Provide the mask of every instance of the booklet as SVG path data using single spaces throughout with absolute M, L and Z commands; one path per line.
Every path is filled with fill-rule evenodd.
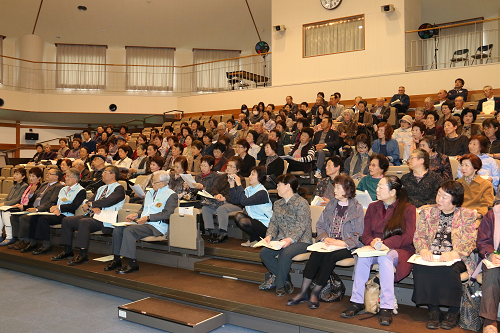
M 10 211 L 14 210 L 12 211 L 20 210 L 20 208 L 19 207 L 9 206 L 1 206 L 0 209 L 0 211 Z
M 322 198 L 318 196 L 315 196 L 311 202 L 311 206 L 323 206 L 322 203 L 326 203 L 326 201 Z
M 41 215 L 51 215 L 55 216 L 55 214 L 54 213 L 46 212 L 35 212 L 27 214 L 28 216 Z
M 138 196 L 141 198 L 142 198 L 146 195 L 145 194 L 140 185 L 135 185 L 131 186 L 131 188 L 134 192 Z
M 352 252 L 352 254 L 357 254 L 359 258 L 360 257 L 373 257 L 382 256 L 386 255 L 389 251 L 388 247 L 384 245 L 382 246 L 386 248 L 385 249 L 377 250 L 370 246 L 365 246 L 361 248 L 359 248 Z
M 116 223 L 118 212 L 119 211 L 101 210 L 102 211 L 98 214 L 94 214 L 93 218 L 100 221 L 104 223 Z
M 488 269 L 500 267 L 500 265 L 496 265 L 491 262 L 491 261 L 487 259 L 483 259 L 482 262 L 483 263 L 484 263 L 487 268 Z
M 187 183 L 190 188 L 194 188 L 194 185 L 192 184 L 196 183 L 196 182 L 192 175 L 190 174 L 180 174 L 181 178 Z
M 461 259 L 455 259 L 451 261 L 449 261 L 443 262 L 439 261 L 440 257 L 440 255 L 433 255 L 433 261 L 427 261 L 423 259 L 420 255 L 416 254 L 415 254 L 411 256 L 407 262 L 409 263 L 427 266 L 450 266 L 454 264 L 456 262 L 461 261 Z
M 268 243 L 263 239 L 262 239 L 257 243 L 252 246 L 253 247 L 265 247 L 269 248 L 273 250 L 279 250 L 283 248 L 283 247 L 286 243 L 283 241 L 271 241 Z
M 317 242 L 307 247 L 308 252 L 309 251 L 322 252 L 331 252 L 344 249 L 347 248 L 343 246 L 339 246 L 333 245 L 328 246 L 323 242 Z
M 357 201 L 361 204 L 364 209 L 367 209 L 369 205 L 369 204 L 373 202 L 370 195 L 369 195 L 368 191 L 365 190 L 364 192 L 359 190 L 356 190 L 356 197 Z
M 30 212 L 22 211 L 20 212 L 14 212 L 10 214 L 12 215 L 21 215 L 30 214 Z
M 112 226 L 117 227 L 123 226 L 134 225 L 138 223 L 131 221 L 129 222 L 114 222 L 110 223 Z
M 199 191 L 196 193 L 204 197 L 214 199 L 214 197 L 209 193 L 204 190 L 200 191 Z

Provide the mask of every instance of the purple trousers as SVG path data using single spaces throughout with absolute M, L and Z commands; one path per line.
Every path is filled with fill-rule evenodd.
M 394 250 L 390 250 L 387 255 L 378 257 L 358 258 L 354 270 L 354 280 L 351 301 L 352 302 L 360 304 L 364 304 L 364 299 L 365 285 L 369 278 L 370 272 L 372 265 L 377 264 L 379 265 L 380 289 L 380 308 L 392 310 L 394 309 L 394 268 L 397 264 L 398 260 L 398 253 Z

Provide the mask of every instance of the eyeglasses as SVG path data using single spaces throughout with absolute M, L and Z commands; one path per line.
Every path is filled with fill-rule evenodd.
M 48 173 L 48 175 L 55 176 L 57 176 L 57 173 Z
M 108 173 L 109 174 L 113 173 L 109 171 L 103 171 L 102 174 Z
M 152 182 L 152 185 L 159 183 L 163 183 L 163 181 L 155 181 L 157 182 Z

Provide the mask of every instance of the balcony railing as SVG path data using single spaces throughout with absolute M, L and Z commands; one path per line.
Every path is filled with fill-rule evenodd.
M 499 62 L 500 59 L 499 54 L 499 29 L 492 27 L 492 23 L 497 24 L 499 18 L 491 19 L 439 27 L 439 35 L 426 39 L 419 38 L 418 33 L 429 29 L 406 31 L 406 71 L 415 71 L 447 68 L 452 67 L 476 65 Z
M 271 53 L 264 55 L 254 55 L 183 66 L 159 66 L 112 64 L 77 64 L 65 63 L 66 67 L 75 67 L 63 71 L 57 66 L 62 63 L 50 62 L 35 62 L 7 56 L 0 56 L 3 65 L 0 74 L 0 89 L 8 89 L 22 91 L 42 93 L 63 93 L 70 91 L 75 93 L 114 94 L 135 94 L 170 95 L 174 96 L 244 89 L 271 86 Z M 61 88 L 61 77 L 68 77 L 79 84 L 69 85 L 72 88 Z M 136 80 L 131 84 L 132 76 Z

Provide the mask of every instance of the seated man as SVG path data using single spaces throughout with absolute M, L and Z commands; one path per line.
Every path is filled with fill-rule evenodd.
M 493 88 L 489 85 L 483 88 L 483 91 L 485 98 L 478 101 L 477 109 L 477 113 L 484 113 L 483 110 L 483 103 L 488 102 L 493 102 L 495 112 L 496 111 L 500 111 L 500 97 L 495 97 L 493 92 Z
M 401 114 L 401 116 L 397 118 L 400 119 L 405 113 L 406 115 L 410 104 L 410 100 L 409 96 L 405 93 L 405 87 L 401 85 L 398 89 L 398 93 L 393 95 L 389 104 L 391 106 L 395 107 L 397 112 L 397 114 Z
M 254 130 L 257 132 L 258 136 L 257 141 L 256 139 L 255 144 L 260 146 L 262 144 L 267 141 L 268 141 L 268 135 L 265 131 L 263 126 L 262 123 L 259 122 L 254 124 Z
M 73 161 L 72 166 L 74 168 L 78 170 L 79 172 L 79 178 L 82 183 L 86 181 L 90 180 L 90 172 L 89 170 L 85 168 L 85 164 L 84 163 L 81 159 L 77 159 Z
M 50 226 L 53 225 L 61 224 L 64 217 L 69 216 L 74 216 L 75 212 L 86 198 L 86 190 L 78 183 L 80 179 L 80 173 L 76 168 L 72 168 L 66 171 L 65 181 L 65 185 L 59 192 L 57 204 L 51 207 L 49 211 L 56 215 L 45 215 L 33 216 L 30 222 L 30 243 L 34 240 L 35 245 L 37 240 L 41 239 L 43 243 L 41 247 L 32 252 L 33 255 L 37 255 L 46 253 L 52 251 L 52 247 L 50 245 Z
M 376 125 L 381 122 L 388 122 L 390 115 L 391 110 L 390 106 L 386 106 L 384 105 L 385 99 L 382 97 L 380 97 L 376 99 L 376 104 L 370 111 L 372 114 L 373 120 L 373 124 Z
M 63 185 L 59 182 L 62 177 L 62 172 L 58 169 L 53 168 L 48 171 L 46 177 L 47 181 L 40 186 L 33 194 L 28 203 L 26 211 L 30 213 L 41 212 L 48 212 L 51 207 L 56 204 L 58 198 L 58 194 Z M 26 215 L 11 215 L 11 223 L 14 235 L 18 235 L 18 243 L 12 247 L 16 250 L 21 250 L 23 253 L 32 251 L 36 249 L 36 238 L 28 242 L 30 233 L 31 223 L 31 219 L 36 220 L 38 216 L 34 215 L 30 216 Z
M 106 157 L 101 155 L 92 155 L 91 162 L 93 170 L 88 177 L 88 180 L 81 182 L 83 187 L 87 190 L 93 191 L 94 195 L 98 188 L 103 185 L 102 175 L 105 167 L 105 163 Z
M 136 258 L 136 240 L 151 236 L 161 236 L 166 234 L 168 230 L 168 221 L 170 216 L 178 205 L 178 195 L 168 187 L 170 176 L 167 171 L 160 170 L 154 173 L 152 183 L 153 189 L 147 192 L 145 198 L 143 205 L 139 212 L 131 214 L 126 217 L 127 221 L 134 220 L 138 224 L 115 228 L 113 233 L 112 252 L 114 259 L 104 270 L 109 271 L 116 270 L 116 273 L 125 274 L 140 270 Z M 128 265 L 122 268 L 121 257 L 129 258 Z
M 314 134 L 313 144 L 316 148 L 316 153 L 317 159 L 315 177 L 318 178 L 322 178 L 321 173 L 324 164 L 325 158 L 331 156 L 335 155 L 335 150 L 340 147 L 339 133 L 331 129 L 332 125 L 332 118 L 324 118 L 321 123 L 321 127 L 322 131 L 319 131 Z M 327 151 L 324 150 L 326 147 Z
M 73 257 L 72 242 L 73 231 L 78 230 L 75 246 L 81 249 L 79 255 L 67 264 L 72 266 L 88 262 L 88 248 L 90 240 L 90 234 L 100 230 L 104 233 L 112 233 L 113 227 L 108 223 L 104 223 L 94 218 L 94 215 L 99 213 L 103 210 L 117 211 L 122 208 L 125 201 L 125 189 L 117 181 L 119 178 L 120 173 L 118 168 L 114 166 L 107 166 L 102 173 L 102 180 L 105 184 L 99 188 L 94 196 L 82 207 L 87 213 L 82 216 L 73 216 L 65 217 L 62 222 L 61 239 L 61 244 L 64 245 L 64 251 L 57 256 L 51 259 L 55 261 Z
M 453 89 L 449 91 L 448 92 L 447 97 L 448 99 L 454 101 L 457 97 L 461 96 L 464 102 L 466 102 L 467 101 L 468 91 L 467 89 L 463 88 L 464 84 L 464 80 L 461 78 L 457 78 L 455 81 L 455 85 Z

